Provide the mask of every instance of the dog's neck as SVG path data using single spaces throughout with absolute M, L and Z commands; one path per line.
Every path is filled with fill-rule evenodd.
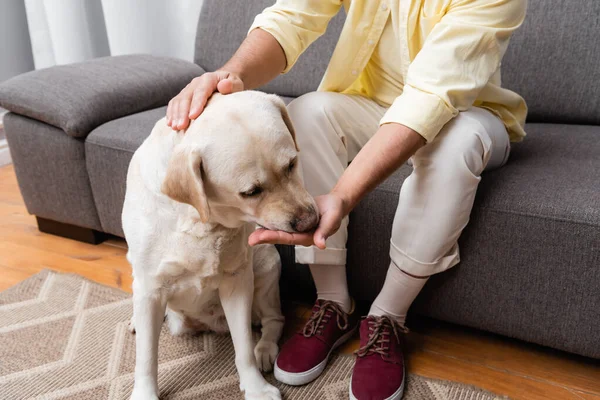
M 253 225 L 245 222 L 239 223 L 235 226 L 227 226 L 217 222 L 212 221 L 206 222 L 202 222 L 199 217 L 199 214 L 191 207 L 183 212 L 189 213 L 186 217 L 181 219 L 184 223 L 180 228 L 193 235 L 197 235 L 201 236 L 207 234 L 222 236 L 228 236 L 233 237 L 242 234 L 249 236 L 253 229 Z
M 186 204 L 179 203 L 173 200 L 169 199 L 175 207 L 182 207 L 177 213 L 185 213 L 185 217 L 184 220 L 192 221 L 193 225 L 200 227 L 203 232 L 222 233 L 228 235 L 236 235 L 242 232 L 248 232 L 248 237 L 253 229 L 254 224 L 247 222 L 225 217 L 221 218 L 220 216 L 221 212 L 212 211 L 209 221 L 203 223 L 200 219 L 200 216 L 196 209 Z M 222 214 L 227 215 L 226 211 Z

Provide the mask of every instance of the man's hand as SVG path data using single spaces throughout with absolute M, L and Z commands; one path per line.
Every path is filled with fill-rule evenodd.
M 202 112 L 209 98 L 217 91 L 223 94 L 228 94 L 244 90 L 244 85 L 242 80 L 236 75 L 232 73 L 224 71 L 215 71 L 206 73 L 194 79 L 175 97 L 169 102 L 167 110 L 167 125 L 175 130 L 179 130 L 187 128 L 191 120 L 197 118 Z
M 213 72 L 208 72 L 199 77 L 193 79 L 180 93 L 169 102 L 167 112 L 167 125 L 176 130 L 186 129 L 189 125 L 191 119 L 197 118 L 202 112 L 213 93 L 218 92 L 222 94 L 228 94 L 258 87 L 267 83 L 276 77 L 286 66 L 286 56 L 278 41 L 270 34 L 260 29 L 254 29 L 248 36 L 234 55 L 220 70 Z
M 319 225 L 315 231 L 310 233 L 289 233 L 281 231 L 275 231 L 264 229 L 259 229 L 253 232 L 248 239 L 248 243 L 252 246 L 265 243 L 310 246 L 314 244 L 321 249 L 326 249 L 326 239 L 335 233 L 339 228 L 343 219 L 348 213 L 347 208 L 342 198 L 334 193 L 317 197 L 315 199 L 320 215 Z

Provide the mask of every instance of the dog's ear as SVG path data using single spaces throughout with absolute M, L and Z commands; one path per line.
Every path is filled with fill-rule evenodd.
M 274 101 L 280 110 L 281 116 L 289 131 L 292 137 L 296 150 L 296 151 L 300 151 L 296 140 L 296 134 L 290 117 L 288 113 L 287 108 L 284 102 L 279 97 L 274 95 Z
M 208 202 L 206 197 L 202 175 L 202 159 L 199 149 L 190 150 L 183 148 L 176 148 L 171 156 L 168 164 L 165 178 L 162 184 L 161 191 L 170 198 L 176 201 L 192 205 L 198 212 L 203 223 L 208 222 L 210 213 Z

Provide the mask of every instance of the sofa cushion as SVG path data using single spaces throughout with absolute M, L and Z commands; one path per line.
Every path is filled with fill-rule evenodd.
M 45 122 L 61 129 L 71 136 L 84 137 L 93 129 L 103 123 L 129 114 L 165 105 L 193 78 L 202 74 L 204 70 L 190 62 L 172 58 L 147 55 L 129 55 L 101 58 L 79 63 L 48 68 L 20 75 L 0 84 L 0 106 L 16 113 Z
M 112 234 L 123 237 L 121 215 L 125 192 L 128 167 L 134 152 L 149 135 L 156 122 L 166 115 L 166 106 L 138 113 L 114 120 L 104 124 L 93 130 L 88 136 L 85 143 L 86 163 L 95 203 L 103 230 Z
M 122 237 L 121 214 L 125 193 L 125 185 L 128 166 L 134 152 L 150 134 L 153 127 L 158 120 L 165 116 L 166 106 L 138 113 L 111 121 L 100 126 L 90 133 L 85 141 L 86 162 L 97 211 L 104 231 Z M 283 97 L 284 102 L 288 103 L 292 98 Z
M 273 4 L 275 0 L 232 1 L 226 6 L 219 0 L 205 0 L 201 12 L 198 27 L 196 42 L 195 62 L 207 71 L 213 71 L 223 66 L 228 59 L 232 56 L 246 36 L 248 30 L 252 24 L 254 17 L 267 7 Z M 266 85 L 261 89 L 267 92 L 296 97 L 306 93 L 316 90 L 323 76 L 338 39 L 346 14 L 342 11 L 331 20 L 326 33 L 320 38 L 303 54 L 290 72 L 277 78 L 272 82 Z
M 600 124 L 600 38 L 600 0 L 529 0 L 527 16 L 524 25 L 514 35 L 503 62 L 503 85 L 516 91 L 524 96 L 530 109 L 528 121 L 533 122 L 552 122 L 590 124 L 595 125 Z

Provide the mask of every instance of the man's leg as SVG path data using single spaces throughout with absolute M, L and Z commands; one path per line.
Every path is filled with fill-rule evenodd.
M 383 288 L 373 304 L 368 317 L 361 325 L 361 348 L 353 374 L 351 398 L 362 399 L 369 393 L 371 399 L 399 399 L 403 388 L 404 378 L 404 363 L 401 345 L 392 332 L 403 329 L 407 310 L 430 276 L 446 270 L 459 262 L 458 238 L 468 222 L 481 174 L 484 170 L 502 166 L 506 161 L 510 147 L 508 135 L 502 122 L 493 114 L 483 109 L 475 108 L 460 114 L 446 125 L 435 140 L 419 150 L 412 158 L 414 171 L 403 183 L 392 231 L 390 256 L 392 260 Z M 374 351 L 377 347 L 377 335 L 390 339 L 382 351 L 388 354 L 387 359 Z M 382 383 L 378 376 L 396 376 L 397 380 L 389 379 Z M 366 343 L 376 343 L 369 347 Z
M 417 152 L 412 160 L 414 171 L 403 184 L 392 231 L 391 248 L 392 261 L 384 289 L 373 304 L 372 311 L 375 315 L 387 314 L 395 317 L 403 324 L 408 308 L 429 276 L 446 270 L 459 262 L 459 251 L 457 241 L 469 219 L 481 173 L 486 169 L 498 168 L 506 162 L 510 146 L 507 132 L 501 121 L 493 114 L 479 107 L 462 113 L 445 127 L 435 140 Z
M 305 187 L 312 196 L 326 195 L 335 185 L 351 160 L 377 130 L 385 109 L 373 101 L 364 97 L 325 92 L 315 92 L 302 96 L 294 101 L 287 107 L 296 131 L 297 140 L 300 151 L 299 155 Z M 347 288 L 345 267 L 348 218 L 345 218 L 337 233 L 327 240 L 327 249 L 321 250 L 313 246 L 309 248 L 300 246 L 296 247 L 296 262 L 309 265 L 317 290 L 319 299 L 335 301 L 347 313 L 350 309 L 350 299 Z
M 327 249 L 296 247 L 296 262 L 309 264 L 318 291 L 318 300 L 313 308 L 311 317 L 301 332 L 293 336 L 283 345 L 274 367 L 276 379 L 289 385 L 303 385 L 315 379 L 324 371 L 331 351 L 351 337 L 358 322 L 358 313 L 353 310 L 347 288 L 345 266 L 346 261 L 347 217 L 338 232 L 327 240 Z M 300 151 L 299 155 L 305 186 L 312 196 L 327 194 L 335 185 L 350 161 L 377 130 L 385 109 L 374 102 L 365 98 L 334 93 L 318 92 L 305 95 L 295 100 L 287 107 L 296 131 L 296 137 Z

